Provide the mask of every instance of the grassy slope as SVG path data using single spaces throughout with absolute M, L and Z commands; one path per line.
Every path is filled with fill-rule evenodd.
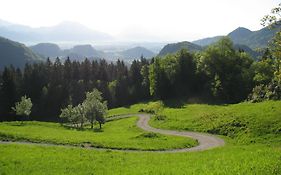
M 256 144 L 247 146 L 232 146 L 224 147 L 202 152 L 184 153 L 131 153 L 104 151 L 98 151 L 73 148 L 48 147 L 21 145 L 0 145 L 0 174 L 89 174 L 120 174 L 124 175 L 141 174 L 149 174 L 153 175 L 162 174 L 197 174 L 248 174 L 246 175 L 254 174 L 256 175 L 281 174 L 281 154 L 280 148 L 266 147 Z
M 147 136 L 146 132 L 136 127 L 136 123 L 137 117 L 132 117 L 134 118 L 130 118 L 109 122 L 104 125 L 103 132 L 94 132 L 90 130 L 80 131 L 73 129 L 66 128 L 56 123 L 38 122 L 27 122 L 22 125 L 18 122 L 8 122 L 0 123 L 0 138 L 6 138 L 16 140 L 28 140 L 38 142 L 43 142 L 63 144 L 89 144 L 96 147 L 106 147 L 122 149 L 132 149 L 151 150 L 164 149 L 179 148 L 190 147 L 196 145 L 196 141 L 188 138 L 168 136 L 158 134 L 151 138 Z
M 173 108 L 164 108 L 161 114 L 166 116 L 166 119 L 162 120 L 151 120 L 150 124 L 155 127 L 182 130 L 190 130 L 206 132 L 223 135 L 233 138 L 236 143 L 267 143 L 265 144 L 273 143 L 281 143 L 281 101 L 266 101 L 268 102 L 256 103 L 242 103 L 238 104 L 221 106 L 207 105 L 186 105 L 179 109 Z
M 164 120 L 152 120 L 150 123 L 157 127 L 175 129 L 206 131 L 225 134 L 227 142 L 226 146 L 202 152 L 184 153 L 127 153 L 111 151 L 98 151 L 69 148 L 31 146 L 23 145 L 0 145 L 0 174 L 89 174 L 191 174 L 281 174 L 281 166 L 280 127 L 280 120 L 281 101 L 252 104 L 244 103 L 235 105 L 221 106 L 197 105 L 187 105 L 180 108 L 166 108 L 161 112 L 168 117 Z M 126 108 L 115 109 L 110 111 L 111 115 L 126 113 L 135 113 L 141 108 L 147 107 L 147 104 L 141 104 Z
M 267 143 L 265 144 L 274 143 L 281 143 L 281 101 L 267 101 L 260 103 L 242 103 L 230 105 L 218 105 L 196 104 L 187 104 L 177 107 L 170 107 L 164 106 L 158 113 L 165 116 L 163 120 L 157 120 L 155 116 L 149 123 L 156 128 L 160 128 L 176 130 L 187 130 L 203 132 L 207 132 L 215 134 L 224 135 L 228 137 L 236 143 Z M 136 104 L 129 107 L 116 108 L 109 111 L 109 114 L 114 115 L 129 113 L 136 113 L 141 109 L 152 109 L 156 102 L 152 102 L 145 104 Z

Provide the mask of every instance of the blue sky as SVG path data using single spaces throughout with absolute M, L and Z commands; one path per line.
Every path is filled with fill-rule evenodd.
M 108 33 L 122 40 L 157 40 L 161 41 L 184 40 L 193 40 L 209 36 L 222 35 L 226 34 L 239 26 L 248 28 L 252 30 L 257 30 L 261 28 L 260 19 L 280 2 L 276 0 L 48 0 L 44 1 L 40 0 L 0 0 L 0 19 L 35 27 L 55 25 L 63 21 L 71 21 L 78 22 L 96 30 Z

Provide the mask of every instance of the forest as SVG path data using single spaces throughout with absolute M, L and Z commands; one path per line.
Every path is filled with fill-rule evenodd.
M 86 93 L 96 88 L 102 93 L 103 99 L 107 101 L 108 108 L 124 106 L 153 99 L 158 99 L 162 100 L 174 98 L 181 98 L 186 99 L 193 98 L 197 98 L 204 102 L 213 104 L 232 103 L 236 103 L 247 100 L 255 102 L 261 101 L 265 99 L 281 100 L 280 62 L 278 55 L 280 52 L 278 46 L 273 45 L 263 51 L 263 55 L 258 61 L 254 61 L 249 55 L 242 50 L 237 51 L 234 49 L 232 41 L 228 38 L 224 37 L 216 43 L 209 46 L 201 52 L 192 53 L 184 49 L 175 54 L 170 54 L 161 57 L 157 56 L 149 60 L 142 57 L 133 61 L 131 65 L 127 65 L 122 61 L 112 62 L 108 62 L 104 59 L 100 60 L 92 60 L 86 59 L 82 62 L 66 60 L 62 63 L 58 57 L 53 63 L 48 59 L 44 62 L 37 63 L 32 65 L 26 64 L 23 70 L 12 66 L 6 67 L 0 74 L 0 120 L 17 120 L 13 112 L 12 108 L 17 101 L 24 95 L 32 99 L 33 107 L 31 115 L 31 120 L 48 121 L 60 121 L 59 116 L 62 108 L 64 108 L 68 105 L 77 105 L 82 102 L 85 98 Z

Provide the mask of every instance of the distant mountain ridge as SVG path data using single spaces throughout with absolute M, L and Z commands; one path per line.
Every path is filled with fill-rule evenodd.
M 128 49 L 123 51 L 115 52 L 105 52 L 97 50 L 95 48 L 88 44 L 82 45 L 77 45 L 72 48 L 63 50 L 57 45 L 52 43 L 40 43 L 38 44 L 30 47 L 34 52 L 38 54 L 43 56 L 44 58 L 48 58 L 48 57 L 52 59 L 58 57 L 64 58 L 64 59 L 68 57 L 72 60 L 84 60 L 85 58 L 94 59 L 102 58 L 115 60 L 116 59 L 128 59 L 126 60 L 138 59 L 142 56 L 146 58 L 151 58 L 156 55 L 155 53 L 143 47 L 136 47 Z
M 151 58 L 156 55 L 155 53 L 143 47 L 133 47 L 135 48 L 128 49 L 124 51 L 123 50 L 120 54 L 126 59 L 133 59 L 140 58 L 142 56 L 146 58 Z
M 207 47 L 202 47 L 198 45 L 189 42 L 183 41 L 185 42 L 181 42 L 169 44 L 165 45 L 158 55 L 159 56 L 164 56 L 168 54 L 172 54 L 177 52 L 181 50 L 182 49 L 186 49 L 191 52 L 195 52 L 204 50 Z M 245 52 L 252 56 L 255 59 L 259 58 L 257 57 L 262 55 L 259 53 L 253 50 L 249 47 L 245 45 L 239 44 L 234 44 L 234 49 L 238 51 Z
M 23 68 L 26 63 L 32 63 L 39 62 L 43 60 L 40 56 L 34 53 L 33 53 L 31 49 L 27 47 L 23 44 L 17 42 L 1 37 L 0 38 L 0 69 L 2 69 L 6 66 L 12 65 L 16 67 Z
M 265 27 L 261 29 L 256 31 L 252 31 L 248 29 L 243 27 L 239 27 L 228 34 L 227 36 L 230 37 L 234 44 L 245 45 L 253 49 L 261 48 L 265 48 L 275 35 L 278 30 L 280 30 L 280 26 L 275 29 L 270 29 L 267 27 Z M 201 46 L 206 46 L 211 44 L 219 40 L 222 36 L 216 36 L 214 37 L 205 38 L 198 40 L 194 41 L 191 43 L 197 44 Z
M 93 30 L 81 24 L 73 22 L 68 22 L 68 21 L 60 23 L 57 25 L 49 27 L 32 28 L 27 26 L 22 25 L 14 24 L 1 20 L 0 21 L 0 36 L 2 36 L 14 40 L 21 42 L 29 42 L 33 43 L 44 42 L 68 42 L 73 41 L 71 42 L 92 41 L 107 41 L 112 39 L 113 37 L 105 33 Z
M 216 36 L 214 37 L 210 37 L 197 40 L 193 41 L 192 43 L 196 44 L 200 46 L 206 46 L 216 42 L 222 38 L 224 36 Z

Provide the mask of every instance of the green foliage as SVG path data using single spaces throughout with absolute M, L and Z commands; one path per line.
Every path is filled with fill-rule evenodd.
M 229 38 L 224 37 L 215 44 L 209 46 L 206 50 L 202 52 L 198 61 L 198 71 L 205 75 L 207 80 L 207 89 L 211 89 L 211 94 L 220 100 L 228 102 L 238 102 L 246 98 L 252 88 L 252 73 L 250 68 L 253 62 L 253 61 L 246 53 L 242 52 L 234 51 L 233 44 Z
M 94 121 L 95 121 L 99 122 L 100 126 L 100 130 L 101 128 L 101 123 L 102 125 L 105 121 L 104 116 L 106 115 L 107 107 L 107 103 L 106 101 L 102 101 L 102 93 L 100 92 L 96 89 L 92 90 L 94 91 L 88 92 L 86 94 L 86 98 L 83 102 L 82 104 L 84 108 L 85 111 L 84 112 L 86 116 L 86 118 L 91 122 L 91 126 L 93 129 L 93 125 Z
M 277 8 L 273 8 L 270 15 L 266 15 L 262 20 L 262 25 L 269 25 L 270 30 L 277 30 L 274 38 L 271 42 L 267 51 L 265 54 L 264 59 L 254 65 L 256 73 L 254 79 L 257 83 L 256 87 L 252 91 L 252 92 L 249 96 L 249 100 L 256 102 L 264 100 L 281 100 L 281 34 L 280 25 L 281 17 L 280 19 L 281 9 L 281 3 Z
M 60 118 L 65 118 L 75 126 L 78 127 L 78 123 L 80 123 L 80 127 L 83 128 L 84 123 L 88 120 L 91 124 L 91 128 L 93 128 L 94 122 L 95 121 L 97 121 L 100 125 L 100 130 L 101 128 L 101 124 L 104 124 L 105 120 L 104 116 L 106 115 L 107 107 L 107 103 L 106 101 L 102 101 L 102 93 L 97 90 L 97 89 L 92 90 L 94 91 L 88 92 L 86 94 L 86 98 L 83 102 L 82 104 L 78 104 L 75 108 L 71 105 L 69 105 L 65 108 L 61 110 Z
M 182 137 L 168 136 L 159 134 L 155 137 L 150 139 L 149 137 L 139 137 L 151 135 L 136 126 L 137 117 L 133 117 L 104 123 L 103 130 L 100 130 L 98 125 L 94 125 L 95 132 L 91 129 L 89 125 L 85 125 L 84 129 L 75 129 L 72 127 L 62 126 L 57 123 L 45 122 L 25 122 L 24 125 L 19 125 L 18 122 L 6 122 L 0 123 L 0 140 L 20 140 L 24 141 L 48 143 L 94 147 L 140 150 L 163 150 L 167 149 L 191 147 L 197 144 L 196 140 Z
M 143 112 L 147 113 L 156 114 L 162 110 L 163 110 L 163 106 L 164 106 L 162 102 L 161 101 L 157 101 L 155 102 L 150 102 L 142 108 L 138 110 L 140 111 L 138 112 Z
M 12 109 L 17 115 L 22 116 L 29 116 L 31 112 L 31 109 L 33 105 L 31 99 L 26 97 L 27 96 L 23 96 L 22 98 L 21 96 L 21 101 L 20 101 L 15 104 L 15 107 L 12 107 Z
M 78 128 L 80 122 L 80 127 L 83 128 L 83 124 L 84 124 L 86 118 L 85 117 L 85 113 L 84 108 L 80 103 L 78 106 L 74 107 L 71 105 L 69 105 L 65 108 L 61 110 L 60 118 L 66 119 L 67 121 L 71 123 L 76 127 Z
M 272 59 L 268 58 L 266 58 L 254 63 L 252 66 L 252 68 L 254 71 L 254 75 L 253 79 L 255 83 L 255 84 L 259 85 L 260 84 L 266 84 L 270 83 L 274 74 L 273 66 L 273 62 Z
M 274 82 L 274 81 L 267 84 L 261 84 L 254 87 L 251 93 L 248 98 L 251 102 L 260 102 L 266 100 L 280 100 L 281 98 L 281 86 L 276 83 L 278 82 Z
M 200 46 L 196 44 L 185 41 L 183 42 L 176 43 L 165 45 L 163 49 L 161 50 L 160 51 L 158 56 L 165 56 L 169 54 L 174 54 L 178 52 L 183 49 L 186 49 L 191 52 L 197 52 L 202 50 L 204 49 Z
M 156 57 L 153 62 L 150 66 L 149 74 L 150 86 L 150 94 L 156 98 L 165 99 L 169 97 L 181 96 L 186 95 L 192 93 L 195 88 L 196 84 L 194 80 L 196 79 L 195 74 L 196 71 L 195 56 L 184 49 L 181 49 L 177 54 L 171 55 L 166 55 L 164 58 Z

